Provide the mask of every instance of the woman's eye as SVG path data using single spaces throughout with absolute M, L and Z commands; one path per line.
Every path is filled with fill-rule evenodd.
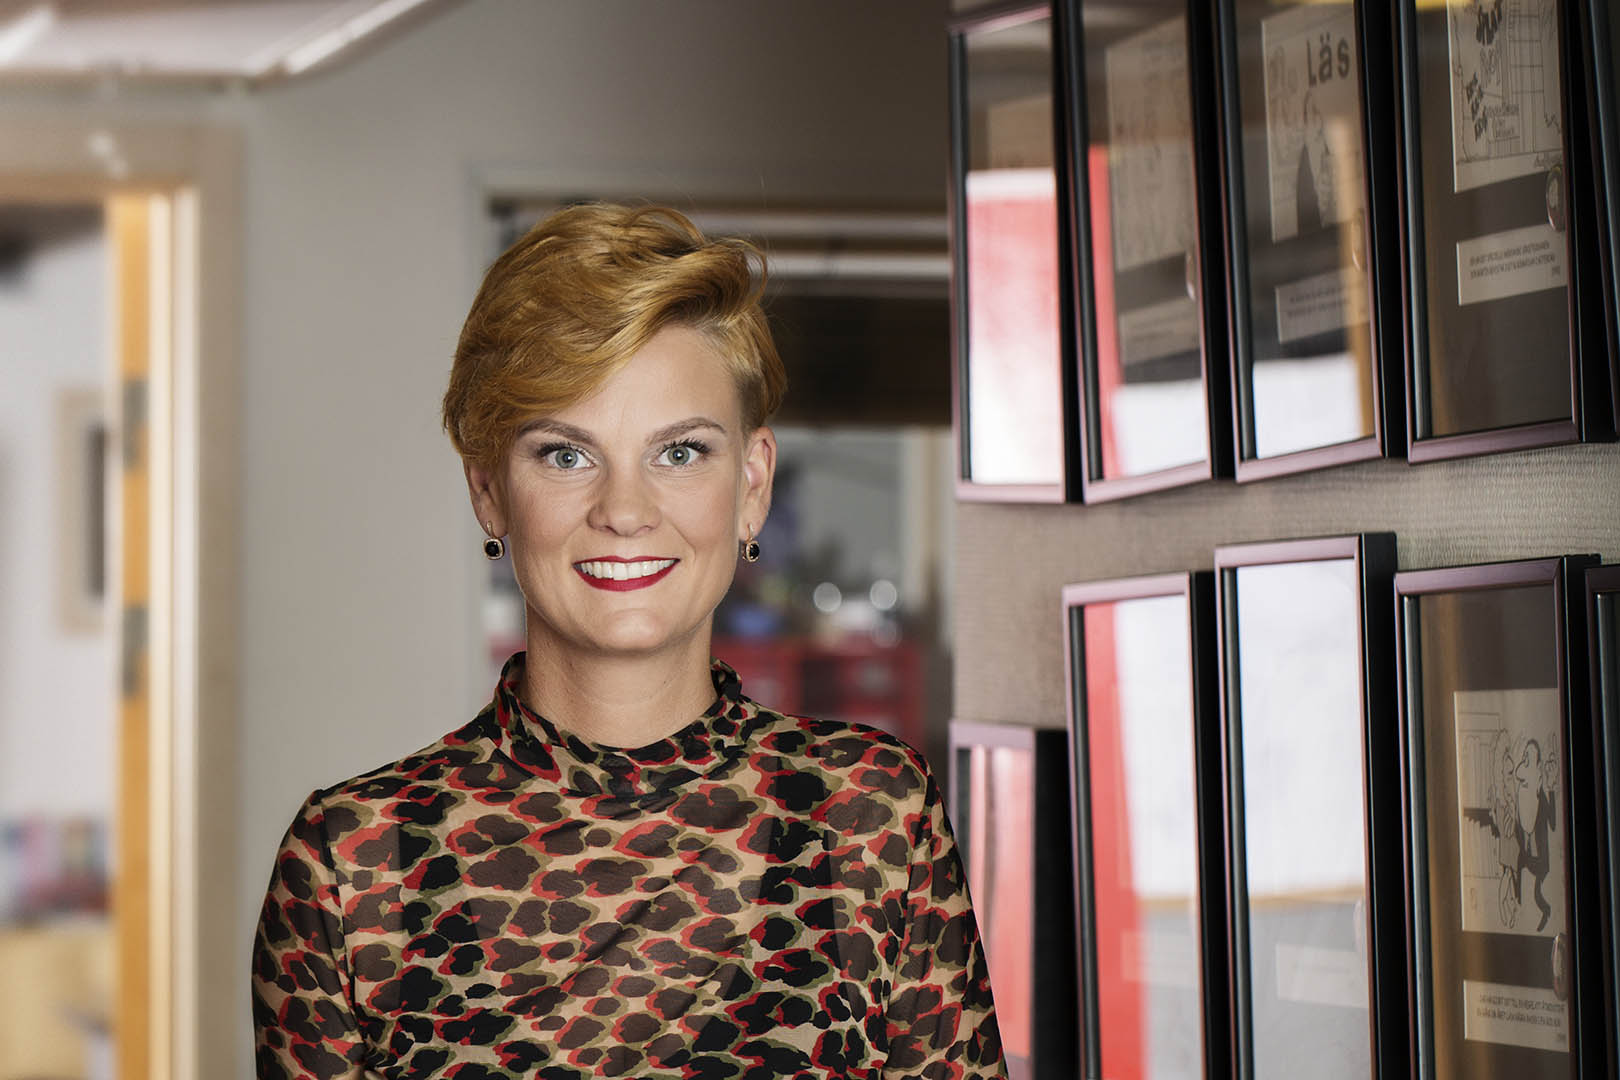
M 678 443 L 665 448 L 660 456 L 660 461 L 665 464 L 678 467 L 693 465 L 701 457 L 702 449 L 695 444 L 687 443 Z
M 579 468 L 586 464 L 586 459 L 582 452 L 573 447 L 565 446 L 559 446 L 546 449 L 541 456 L 542 461 L 551 466 L 563 470 L 571 470 Z

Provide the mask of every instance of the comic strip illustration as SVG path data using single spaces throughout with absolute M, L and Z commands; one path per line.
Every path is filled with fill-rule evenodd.
M 1186 19 L 1176 18 L 1111 46 L 1105 53 L 1110 145 L 1109 156 L 1116 269 L 1123 271 L 1193 250 L 1194 198 L 1191 140 L 1192 136 Z
M 1346 5 L 1298 5 L 1265 19 L 1261 24 L 1265 79 L 1271 232 L 1273 242 L 1352 219 L 1362 207 L 1362 158 L 1359 109 L 1360 83 L 1353 7 Z
M 1560 820 L 1562 757 L 1558 691 L 1554 688 L 1458 692 L 1455 699 L 1460 839 L 1459 849 L 1463 931 L 1552 937 L 1565 931 L 1565 821 Z
M 1450 48 L 1455 192 L 1459 192 L 1549 169 L 1562 163 L 1562 117 L 1557 0 L 1448 0 L 1447 8 Z

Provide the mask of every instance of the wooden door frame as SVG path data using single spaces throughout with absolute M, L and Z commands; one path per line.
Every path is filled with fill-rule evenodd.
M 137 1060 L 119 1062 L 124 1080 L 192 1080 L 235 1073 L 246 1031 L 239 961 L 245 961 L 245 943 L 236 942 L 237 787 L 239 470 L 240 139 L 229 127 L 135 119 L 117 102 L 78 102 L 0 108 L 0 202 L 108 203 L 115 198 L 149 196 L 156 251 L 146 252 L 151 279 L 153 373 L 151 409 L 154 479 L 150 535 L 153 544 L 149 704 L 153 704 L 145 765 L 126 757 L 120 768 L 141 772 L 158 786 L 131 793 L 148 813 L 152 907 L 144 941 L 119 951 L 128 957 L 119 988 L 150 987 L 150 1011 L 131 1043 L 145 1042 Z M 140 934 L 131 922 L 119 934 Z

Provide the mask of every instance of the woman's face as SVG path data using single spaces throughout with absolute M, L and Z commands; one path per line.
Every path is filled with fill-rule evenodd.
M 496 535 L 506 535 L 518 583 L 526 599 L 529 648 L 572 652 L 579 656 L 638 655 L 690 648 L 706 657 L 712 614 L 732 581 L 740 542 L 759 530 L 767 511 L 775 459 L 775 440 L 768 428 L 745 432 L 735 384 L 707 337 L 685 326 L 668 326 L 657 333 L 591 396 L 523 428 L 514 444 L 499 482 L 476 466 L 466 469 L 475 507 Z

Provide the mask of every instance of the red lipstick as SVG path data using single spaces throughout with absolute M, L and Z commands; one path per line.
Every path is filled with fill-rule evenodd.
M 574 569 L 587 584 L 606 591 L 630 591 L 648 587 L 665 578 L 679 561 L 675 559 L 662 558 L 628 559 L 619 557 L 601 557 L 572 563 Z M 617 576 L 619 566 L 625 568 L 623 577 Z

